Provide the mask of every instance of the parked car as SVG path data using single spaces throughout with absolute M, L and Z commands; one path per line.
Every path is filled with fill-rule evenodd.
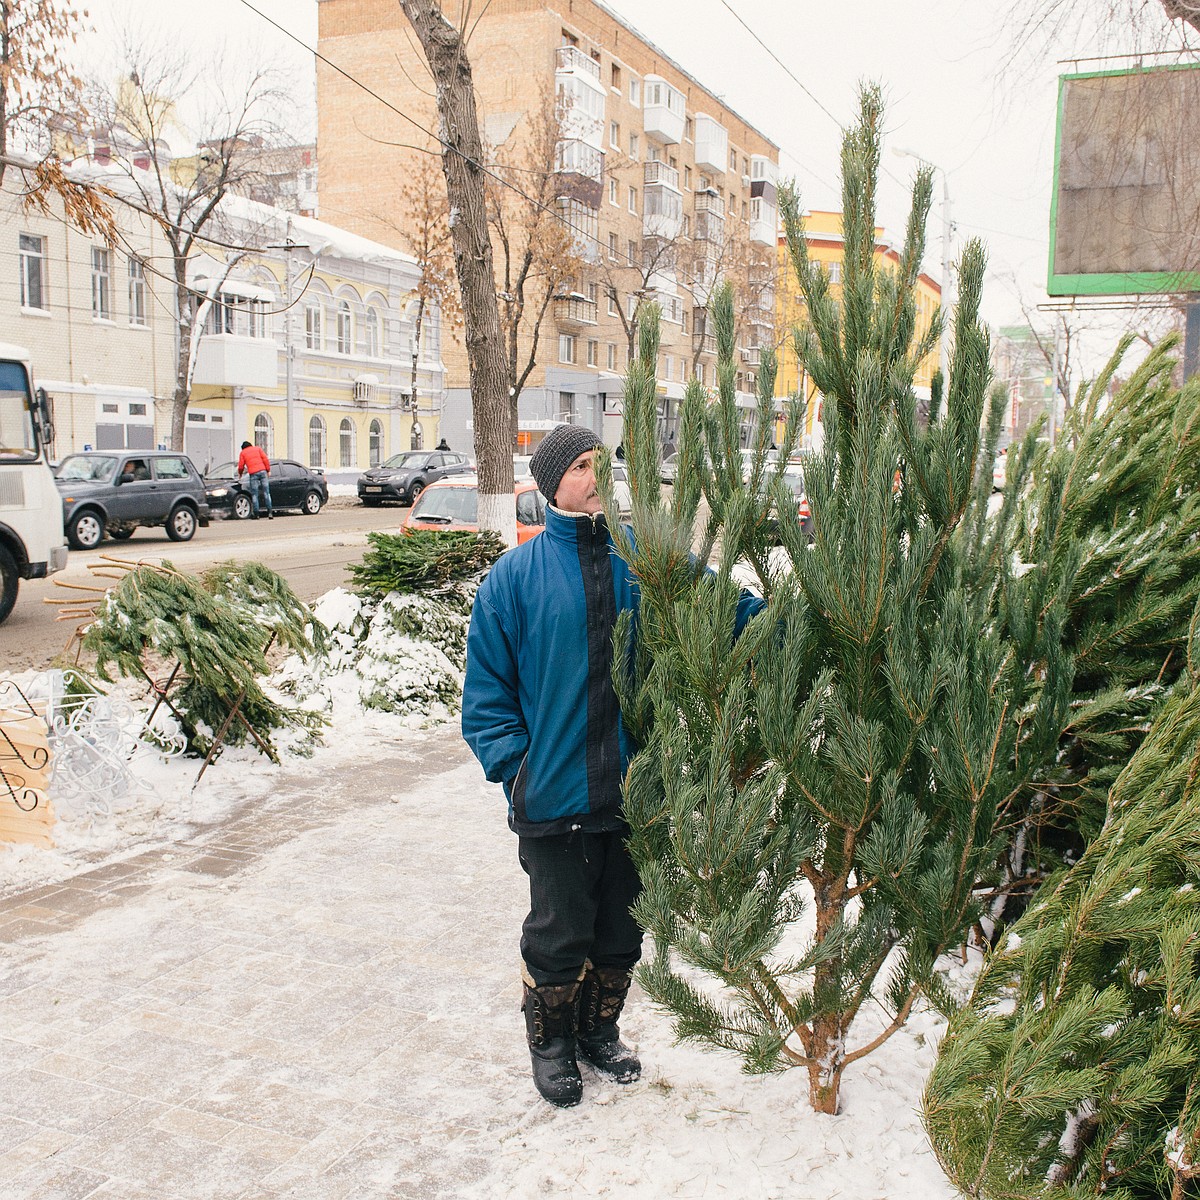
M 393 456 L 377 467 L 371 468 L 360 476 L 357 482 L 357 491 L 360 501 L 367 506 L 378 506 L 386 500 L 412 504 L 425 488 L 432 483 L 445 478 L 472 472 L 473 468 L 468 458 L 464 455 L 452 452 L 432 451 L 406 451 Z
M 63 503 L 64 528 L 71 547 L 85 551 L 99 544 L 106 532 L 115 539 L 127 540 L 138 526 L 163 526 L 173 542 L 191 540 L 198 525 L 208 526 L 210 514 L 203 480 L 189 458 L 181 453 L 144 450 L 110 450 L 69 455 L 58 467 L 56 481 Z
M 440 480 L 424 490 L 403 521 L 401 529 L 405 534 L 417 529 L 478 531 L 478 479 L 473 475 Z M 518 544 L 524 542 L 544 531 L 546 502 L 532 479 L 521 479 L 514 484 L 514 496 L 516 507 Z
M 323 473 L 293 460 L 272 460 L 268 483 L 273 509 L 297 509 L 308 515 L 316 515 L 328 501 L 328 484 Z M 238 477 L 236 462 L 230 461 L 211 468 L 203 478 L 209 505 L 212 510 L 236 519 L 248 519 L 253 512 L 247 476 Z
M 660 478 L 663 483 L 674 484 L 675 480 L 678 461 L 678 452 L 673 452 L 663 458 L 660 464 Z
M 632 505 L 631 492 L 629 482 L 628 467 L 622 462 L 615 461 L 611 464 L 614 498 L 621 516 L 626 517 L 631 513 Z

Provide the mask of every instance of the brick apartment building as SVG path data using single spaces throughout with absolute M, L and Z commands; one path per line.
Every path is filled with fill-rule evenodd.
M 529 133 L 549 95 L 568 105 L 555 155 L 557 207 L 576 235 L 580 268 L 554 301 L 540 332 L 538 364 L 519 397 L 520 446 L 528 450 L 554 422 L 566 419 L 591 426 L 611 445 L 620 440 L 622 380 L 630 344 L 617 306 L 628 316 L 642 300 L 657 300 L 663 311 L 659 382 L 662 439 L 674 437 L 674 415 L 688 378 L 715 385 L 715 342 L 704 323 L 704 305 L 716 279 L 728 274 L 739 286 L 739 401 L 751 412 L 759 347 L 774 344 L 778 148 L 672 60 L 596 0 L 493 0 L 474 26 L 469 45 L 483 136 L 499 155 Z M 415 36 L 395 0 L 319 0 L 319 51 L 342 71 L 317 62 L 319 203 L 324 217 L 366 236 L 395 243 L 406 217 L 399 190 L 415 170 L 423 135 L 401 112 L 431 131 L 437 128 L 430 82 Z M 469 378 L 461 330 L 447 325 L 443 348 L 448 396 L 442 427 L 456 446 L 472 444 Z M 656 256 L 666 240 L 672 253 Z

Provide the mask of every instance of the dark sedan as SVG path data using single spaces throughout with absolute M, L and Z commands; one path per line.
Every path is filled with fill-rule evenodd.
M 323 473 L 292 460 L 282 459 L 272 461 L 268 482 L 273 509 L 298 509 L 307 515 L 316 515 L 328 501 L 328 485 Z M 210 509 L 236 519 L 246 519 L 251 515 L 252 507 L 247 476 L 238 477 L 236 463 L 231 461 L 212 467 L 203 479 Z
M 467 456 L 453 452 L 435 451 L 407 451 L 393 456 L 380 465 L 369 469 L 356 481 L 359 500 L 366 506 L 378 506 L 385 500 L 411 504 L 430 483 L 441 479 L 471 472 L 473 468 Z

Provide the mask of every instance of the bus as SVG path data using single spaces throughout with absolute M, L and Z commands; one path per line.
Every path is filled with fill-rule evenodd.
M 43 578 L 66 567 L 67 549 L 63 526 L 63 504 L 50 467 L 50 446 L 54 436 L 50 399 L 43 389 L 33 389 L 29 352 L 20 347 L 0 342 L 0 622 L 4 622 L 14 607 L 21 579 Z

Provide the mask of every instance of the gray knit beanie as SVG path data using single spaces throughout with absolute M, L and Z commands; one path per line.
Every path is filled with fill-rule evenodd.
M 538 445 L 530 461 L 529 468 L 543 496 L 552 504 L 563 476 L 574 461 L 582 454 L 601 445 L 601 441 L 590 428 L 578 425 L 562 424 L 552 429 Z

